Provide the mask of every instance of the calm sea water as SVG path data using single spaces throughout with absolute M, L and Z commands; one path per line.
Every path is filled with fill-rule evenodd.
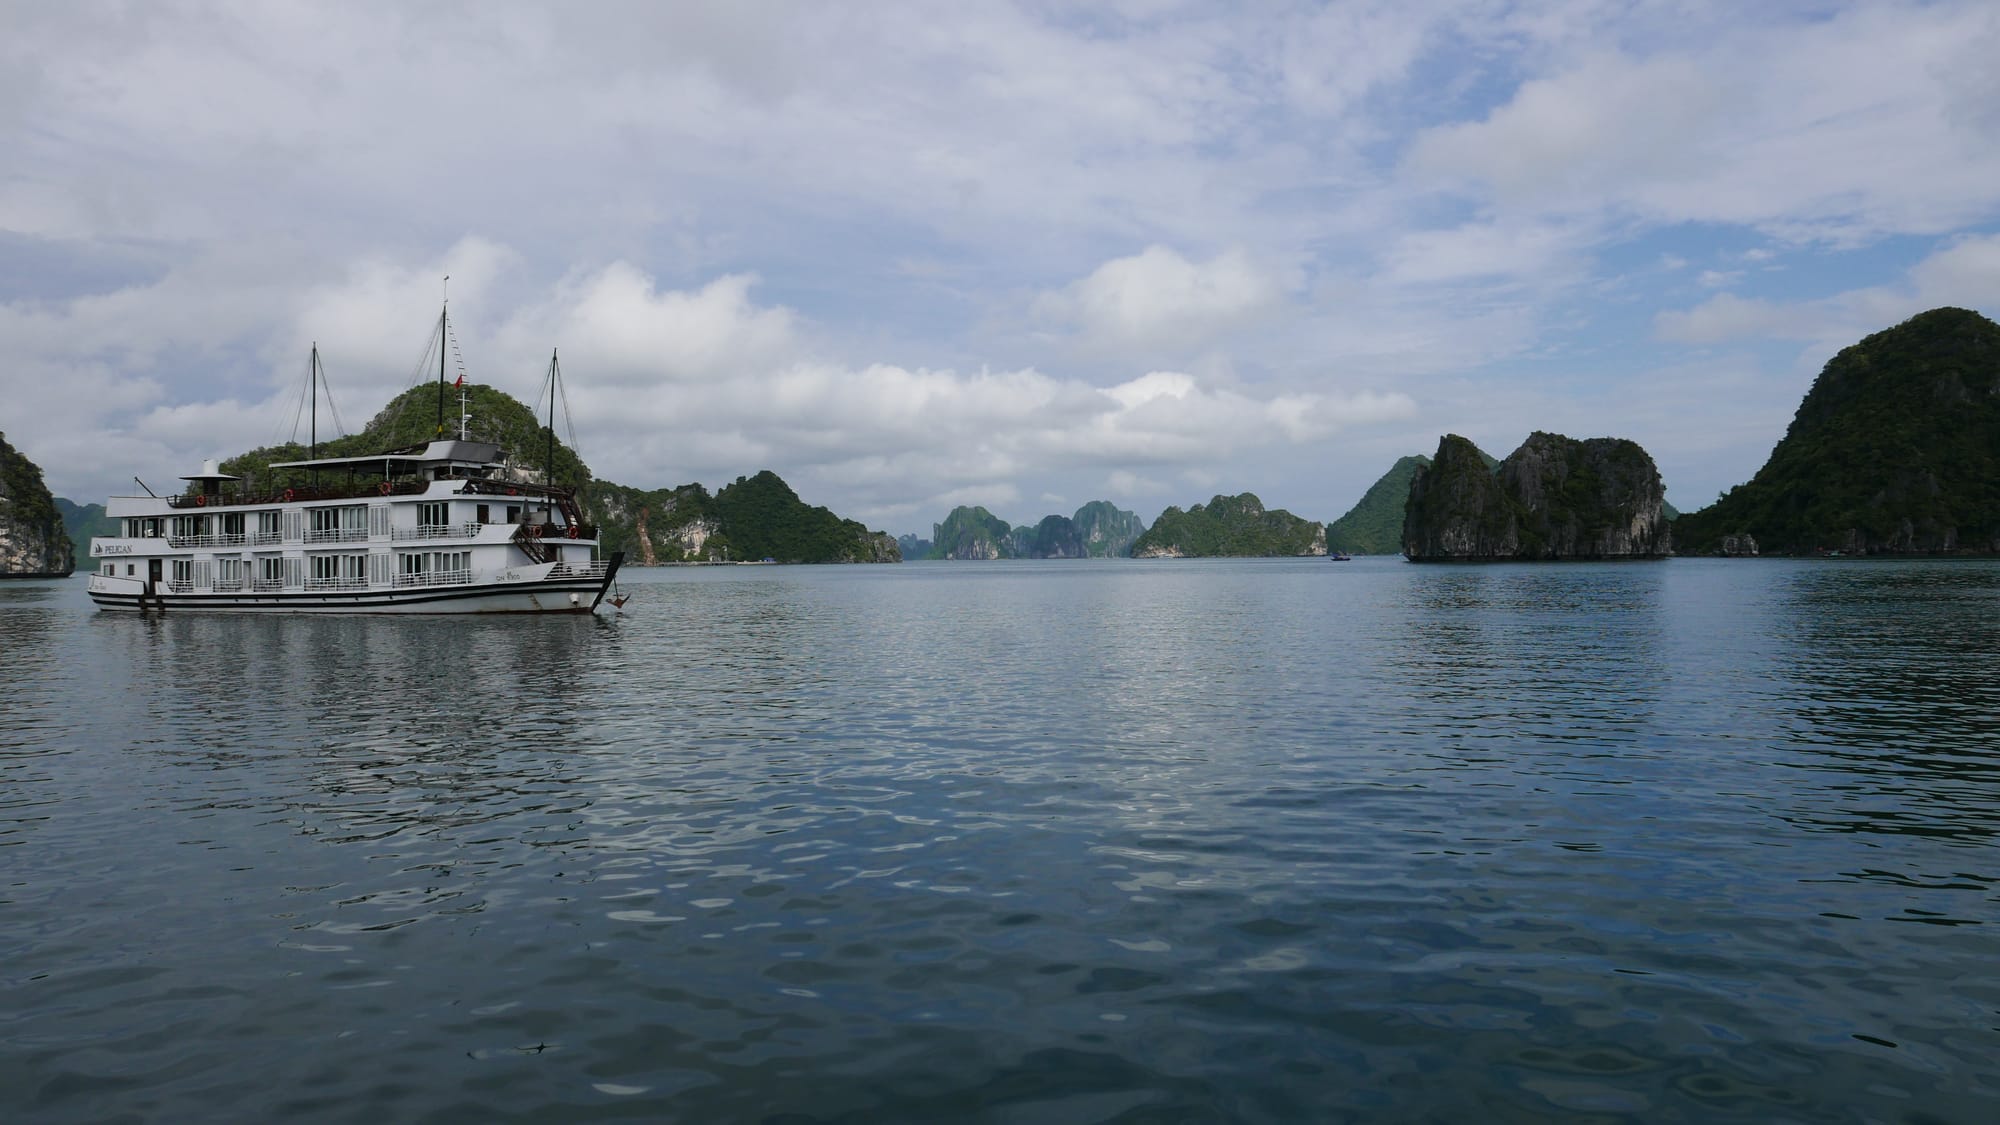
M 0 1114 L 8 1121 L 1358 1121 L 1996 1121 L 2000 1100 L 2000 564 L 1730 561 L 1454 569 L 1366 559 L 717 568 L 632 574 L 627 614 L 612 619 L 138 618 L 93 613 L 79 581 L 0 585 Z

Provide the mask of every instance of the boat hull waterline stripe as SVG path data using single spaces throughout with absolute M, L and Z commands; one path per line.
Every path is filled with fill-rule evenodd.
M 144 594 L 117 594 L 92 591 L 90 596 L 100 609 L 139 611 L 307 613 L 590 613 L 609 584 L 609 577 L 583 582 L 572 580 L 514 584 L 502 589 L 491 586 L 401 592 L 359 591 L 348 593 L 295 592 L 251 595 L 150 593 Z

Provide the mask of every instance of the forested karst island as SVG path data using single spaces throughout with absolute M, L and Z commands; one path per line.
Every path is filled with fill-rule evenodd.
M 466 385 L 472 439 L 500 443 L 518 467 L 538 474 L 552 451 L 556 481 L 578 484 L 605 549 L 625 551 L 628 566 L 733 561 L 836 562 L 980 559 L 1248 556 L 1403 552 L 1414 560 L 1623 558 L 1683 554 L 2000 554 L 2000 325 L 1966 308 L 1937 308 L 1867 337 L 1836 354 L 1821 371 L 1762 469 L 1703 510 L 1678 515 L 1668 503 L 1651 457 L 1633 442 L 1536 433 L 1502 463 L 1454 434 L 1442 438 L 1436 456 L 1401 457 L 1341 519 L 1325 525 L 1264 507 L 1254 494 L 1222 495 L 1188 509 L 1168 506 L 1152 524 L 1106 500 L 1091 501 L 1073 512 L 1014 527 L 982 506 L 955 507 L 930 535 L 896 539 L 806 502 L 768 469 L 711 490 L 698 483 L 644 489 L 595 479 L 582 459 L 513 397 L 491 386 Z M 77 567 L 91 537 L 109 530 L 101 506 L 48 497 L 40 469 L 0 438 L 0 573 L 58 575 Z M 437 436 L 436 387 L 424 384 L 399 394 L 358 433 L 318 443 L 320 457 L 349 456 L 420 444 Z M 306 484 L 306 470 L 269 468 L 273 462 L 305 460 L 313 451 L 295 442 L 251 450 L 222 463 L 254 490 Z
M 1651 457 L 1633 441 L 1609 438 L 1581 440 L 1537 431 L 1491 471 L 1487 457 L 1466 438 L 1446 434 L 1431 462 L 1413 475 L 1405 516 L 1402 551 L 1412 562 L 1659 558 L 1671 553 L 1671 537 L 1664 509 L 1664 487 Z
M 1712 506 L 1682 515 L 1674 526 L 1680 553 L 1799 554 L 1834 551 L 1850 554 L 2000 553 L 2000 326 L 1974 311 L 1948 307 L 1929 310 L 1840 351 L 1824 366 L 1768 460 L 1750 481 L 1728 491 Z
M 1135 514 L 1102 500 L 1087 502 L 1071 516 L 1050 515 L 1033 525 L 1014 526 L 980 506 L 960 506 L 947 515 L 946 520 L 934 526 L 926 557 L 944 560 L 989 559 L 1051 559 L 1125 557 L 1133 543 L 1145 529 L 1145 522 Z
M 1360 554 L 1383 554 L 1399 552 L 1410 484 L 1417 472 L 1431 463 L 1429 456 L 1409 455 L 1398 459 L 1391 468 L 1370 487 L 1352 509 L 1326 527 L 1328 550 Z
M 1170 506 L 1132 546 L 1134 558 L 1256 557 L 1326 555 L 1327 545 L 1324 524 L 1300 518 L 1282 509 L 1266 510 L 1256 495 L 1247 492 L 1235 496 L 1215 495 L 1207 505 L 1197 504 L 1185 511 Z

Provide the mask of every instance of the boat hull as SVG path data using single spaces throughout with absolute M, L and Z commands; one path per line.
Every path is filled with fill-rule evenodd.
M 139 580 L 98 575 L 91 576 L 88 593 L 100 610 L 134 612 L 187 612 L 450 615 L 491 614 L 591 613 L 608 589 L 618 566 L 616 557 L 611 565 L 592 574 L 446 586 L 341 590 L 279 590 L 242 592 L 172 591 Z

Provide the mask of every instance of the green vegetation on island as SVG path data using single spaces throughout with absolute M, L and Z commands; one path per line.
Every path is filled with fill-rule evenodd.
M 1327 547 L 1331 550 L 1361 554 L 1392 554 L 1400 551 L 1405 512 L 1412 481 L 1419 469 L 1429 466 L 1431 459 L 1420 454 L 1399 458 L 1389 471 L 1376 481 L 1349 512 L 1326 526 Z
M 2000 553 L 2000 326 L 1973 311 L 1949 307 L 1930 310 L 1842 350 L 1824 366 L 1768 460 L 1749 482 L 1732 488 L 1707 509 L 1682 514 L 1674 525 L 1676 543 L 1683 554 L 1932 553 Z
M 1066 516 L 1050 515 L 1033 527 L 1015 527 L 1010 534 L 1010 554 L 1017 558 L 1079 558 L 1084 556 L 1084 543 L 1075 523 Z
M 120 533 L 119 521 L 107 516 L 105 506 L 97 503 L 79 505 L 58 496 L 54 502 L 63 522 L 65 530 L 73 545 L 74 567 L 86 569 L 90 543 L 93 538 L 114 536 Z
M 696 562 L 752 562 L 766 559 L 790 563 L 896 562 L 902 558 L 893 539 L 821 507 L 806 505 L 778 475 L 768 470 L 740 478 L 713 496 L 698 482 L 665 489 L 642 490 L 602 481 L 592 487 L 585 509 L 599 525 L 603 549 L 625 551 L 628 565 L 649 566 Z
M 1670 531 L 1664 512 L 1664 489 L 1651 457 L 1633 441 L 1609 438 L 1581 440 L 1537 431 L 1492 471 L 1483 452 L 1462 436 L 1445 434 L 1430 465 L 1420 469 L 1412 479 L 1402 535 L 1403 553 L 1413 561 L 1546 560 L 1663 557 L 1671 552 Z
M 1185 511 L 1171 505 L 1132 546 L 1132 557 L 1246 557 L 1324 555 L 1328 547 L 1323 524 L 1308 521 L 1283 510 L 1266 510 L 1256 495 L 1247 492 L 1236 496 L 1215 495 L 1207 505 L 1197 504 Z
M 954 508 L 943 522 L 935 525 L 926 557 L 933 559 L 1022 559 L 1108 557 L 1125 557 L 1135 539 L 1145 530 L 1145 523 L 1135 514 L 1102 500 L 1085 503 L 1073 516 L 1048 515 L 1035 525 L 1010 526 L 1005 520 L 978 506 Z
M 497 443 L 511 466 L 542 480 L 551 448 L 549 427 L 538 422 L 527 407 L 502 390 L 470 382 L 466 386 L 467 440 Z M 421 445 L 438 437 L 437 386 L 422 383 L 397 396 L 358 433 L 328 439 L 318 443 L 318 458 L 351 457 Z M 311 472 L 301 469 L 270 469 L 271 464 L 305 460 L 314 456 L 307 445 L 291 442 L 252 450 L 222 462 L 222 471 L 244 477 L 245 492 L 264 493 L 310 484 Z M 553 442 L 553 481 L 564 486 L 581 488 L 591 480 L 589 470 L 575 452 L 558 439 Z M 459 389 L 450 388 L 446 404 L 445 436 L 458 437 Z
M 823 507 L 806 505 L 786 483 L 774 473 L 767 469 L 749 477 L 740 477 L 715 495 L 714 506 L 722 532 L 739 560 L 771 559 L 780 562 L 900 562 L 902 557 L 892 536 L 869 530 L 856 521 L 842 519 Z
M 727 541 L 716 538 L 721 528 L 710 492 L 698 483 L 648 490 L 601 481 L 594 484 L 585 500 L 586 516 L 599 525 L 600 544 L 605 551 L 624 551 L 627 566 L 650 566 L 703 561 L 725 561 Z
M 934 525 L 930 558 L 948 560 L 1013 558 L 1012 529 L 1007 522 L 979 506 L 969 507 L 961 506 L 953 509 L 942 523 Z
M 1109 501 L 1097 500 L 1085 503 L 1071 518 L 1081 540 L 1084 555 L 1092 558 L 1129 557 L 1132 544 L 1145 532 L 1147 525 L 1136 513 L 1119 508 Z
M 4 434 L 0 434 L 0 577 L 48 577 L 69 575 L 75 567 L 75 548 L 67 532 L 55 498 L 48 492 L 41 468 L 5 441 Z

